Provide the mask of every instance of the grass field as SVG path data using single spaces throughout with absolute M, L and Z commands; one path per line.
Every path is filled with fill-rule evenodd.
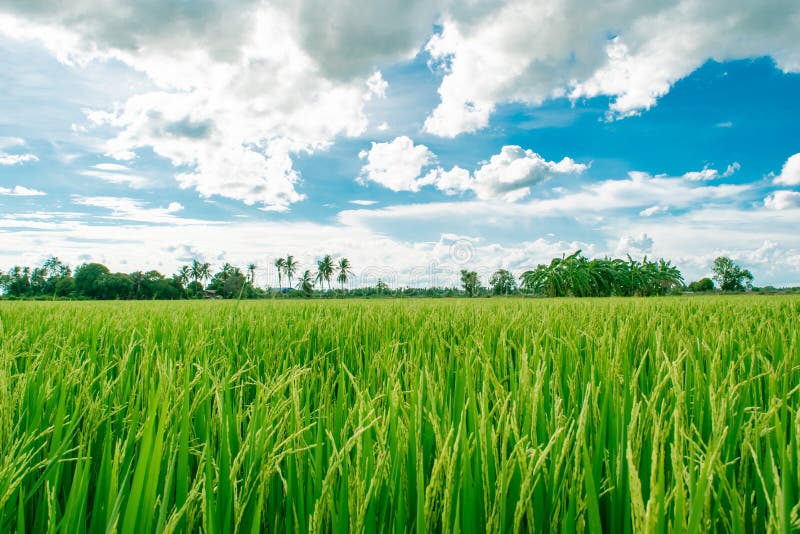
M 0 312 L 0 531 L 34 532 L 273 531 L 479 531 L 702 532 L 789 532 L 800 528 L 800 318 L 800 297 L 683 298 L 571 300 L 507 299 L 375 301 L 249 302 L 1 303 Z

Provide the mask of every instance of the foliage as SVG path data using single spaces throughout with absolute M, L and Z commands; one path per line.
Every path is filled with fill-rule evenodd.
M 797 296 L 732 297 L 600 301 L 520 299 L 340 302 L 71 303 L 0 302 L 0 407 L 0 532 L 374 532 L 380 530 L 432 532 L 790 532 L 798 529 L 800 401 L 800 301 Z
M 706 292 L 714 290 L 714 284 L 712 280 L 706 277 L 699 280 L 691 282 L 687 287 L 688 290 L 694 292 Z
M 274 265 L 277 271 L 278 277 L 278 281 L 279 289 L 283 289 L 282 280 L 282 276 L 285 270 L 286 261 L 285 258 L 278 258 L 274 260 Z
M 493 294 L 498 295 L 507 295 L 515 293 L 517 288 L 516 279 L 512 273 L 505 269 L 500 269 L 491 275 L 489 282 Z
M 208 290 L 216 291 L 218 295 L 224 298 L 250 298 L 255 295 L 255 291 L 248 277 L 238 268 L 229 263 L 225 263 L 220 271 L 213 276 L 208 286 Z
M 301 277 L 297 285 L 297 289 L 302 292 L 304 296 L 309 297 L 313 294 L 314 278 L 310 270 L 306 270 Z
M 317 270 L 316 281 L 320 284 L 321 288 L 326 281 L 330 290 L 330 282 L 333 276 L 334 270 L 334 263 L 331 255 L 327 254 L 317 262 Z
M 681 285 L 683 280 L 679 270 L 666 260 L 650 261 L 645 257 L 641 261 L 628 256 L 627 260 L 606 258 L 588 260 L 579 250 L 571 255 L 553 259 L 549 265 L 540 264 L 535 269 L 524 272 L 521 276 L 521 287 L 527 291 L 552 297 L 574 296 L 578 297 L 619 296 L 642 296 L 665 295 L 672 289 Z
M 461 283 L 466 295 L 469 297 L 477 296 L 481 289 L 480 282 L 477 272 L 465 270 L 461 270 Z
M 344 292 L 344 287 L 352 273 L 351 266 L 349 259 L 344 257 L 340 258 L 337 267 L 337 281 L 340 283 L 342 292 Z
M 743 269 L 733 262 L 730 258 L 724 257 L 717 257 L 714 261 L 712 269 L 714 276 L 714 280 L 719 284 L 721 291 L 743 291 L 752 287 L 753 275 L 749 270 Z
M 284 272 L 287 277 L 288 281 L 289 287 L 292 287 L 292 280 L 298 268 L 297 262 L 292 255 L 288 255 L 284 262 Z

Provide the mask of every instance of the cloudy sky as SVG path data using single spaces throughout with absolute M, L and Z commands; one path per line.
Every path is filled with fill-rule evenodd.
M 123 272 L 149 267 L 169 273 L 195 257 L 213 264 L 257 262 L 259 283 L 275 284 L 272 258 L 292 253 L 308 269 L 321 254 L 348 255 L 362 284 L 381 277 L 397 285 L 451 285 L 455 271 L 468 266 L 486 276 L 500 266 L 519 272 L 579 247 L 592 256 L 633 254 L 672 259 L 690 281 L 708 274 L 714 256 L 728 254 L 754 271 L 757 285 L 800 284 L 800 3 L 795 0 L 621 0 L 599 3 L 586 0 L 378 0 L 366 3 L 349 0 L 136 0 L 0 0 L 0 268 L 36 263 L 53 254 L 73 264 L 97 260 Z

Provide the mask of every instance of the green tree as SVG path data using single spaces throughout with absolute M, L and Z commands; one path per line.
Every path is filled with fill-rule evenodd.
M 752 287 L 753 275 L 749 270 L 743 269 L 727 257 L 717 257 L 713 263 L 712 270 L 714 274 L 713 278 L 718 284 L 721 290 L 726 291 L 743 291 Z
M 278 276 L 279 288 L 281 290 L 283 289 L 282 284 L 282 276 L 285 269 L 285 265 L 286 261 L 284 258 L 278 258 L 274 260 L 274 265 L 276 268 Z
M 517 287 L 516 280 L 512 273 L 505 269 L 500 269 L 491 275 L 489 282 L 493 293 L 497 295 L 507 295 L 515 292 Z
M 339 260 L 338 265 L 338 271 L 337 280 L 341 286 L 342 292 L 344 295 L 344 287 L 352 273 L 351 268 L 350 260 L 344 257 Z
M 55 297 L 57 284 L 63 279 L 71 276 L 71 268 L 56 257 L 51 257 L 44 261 L 39 271 L 41 274 L 43 282 L 41 289 L 41 294 L 54 295 Z
M 79 295 L 94 298 L 102 298 L 102 289 L 99 283 L 104 275 L 109 275 L 111 271 L 105 266 L 98 263 L 88 263 L 80 266 L 76 269 L 74 278 L 75 280 L 75 290 Z
M 183 265 L 175 275 L 182 286 L 187 286 L 191 278 L 191 267 L 187 265 Z
M 15 266 L 7 272 L 0 281 L 3 291 L 10 296 L 20 297 L 28 295 L 30 291 L 30 278 L 31 272 L 28 267 Z
M 69 297 L 74 293 L 75 289 L 75 282 L 74 278 L 70 276 L 67 276 L 59 279 L 55 286 L 54 292 L 55 296 L 62 297 Z
M 385 293 L 389 291 L 389 286 L 386 282 L 379 278 L 376 284 L 376 288 L 375 288 L 379 295 L 383 295 Z
M 292 280 L 297 271 L 298 265 L 296 261 L 292 255 L 287 255 L 284 265 L 284 271 L 287 277 L 289 286 L 290 288 L 292 285 Z
M 252 286 L 255 286 L 255 274 L 257 267 L 255 263 L 250 263 L 247 268 L 247 279 L 248 283 Z
M 689 291 L 696 292 L 706 292 L 714 290 L 714 283 L 710 278 L 704 277 L 699 280 L 691 282 L 687 288 Z
M 480 289 L 480 283 L 477 272 L 465 270 L 461 270 L 461 280 L 464 290 L 468 297 L 474 297 L 479 293 Z
M 189 269 L 190 271 L 190 275 L 195 283 L 199 283 L 199 281 L 203 272 L 203 265 L 196 259 L 194 259 Z
M 647 259 L 637 260 L 627 255 L 627 260 L 606 258 L 589 260 L 579 250 L 571 255 L 553 259 L 549 265 L 540 264 L 534 270 L 526 271 L 521 277 L 521 285 L 526 291 L 551 297 L 574 296 L 578 297 L 603 296 L 664 295 L 673 288 L 681 285 L 683 280 L 679 270 L 663 259 L 656 262 Z
M 134 283 L 130 275 L 123 273 L 103 273 L 98 278 L 94 286 L 94 298 L 106 300 L 123 300 L 135 298 L 134 287 Z
M 301 291 L 308 297 L 312 296 L 313 294 L 314 278 L 310 270 L 306 270 L 303 274 L 299 280 L 297 285 L 297 289 Z
M 322 287 L 323 282 L 327 282 L 329 291 L 330 289 L 330 282 L 334 272 L 334 263 L 331 255 L 325 255 L 322 259 L 317 261 L 317 271 L 316 280 Z
M 210 263 L 205 262 L 200 265 L 199 278 L 201 282 L 206 282 L 212 278 L 212 272 Z
M 239 268 L 234 266 L 229 263 L 225 263 L 222 267 L 220 271 L 215 274 L 208 285 L 208 289 L 215 291 L 221 296 L 225 298 L 238 298 L 241 296 L 246 297 L 250 296 L 249 286 L 245 275 Z

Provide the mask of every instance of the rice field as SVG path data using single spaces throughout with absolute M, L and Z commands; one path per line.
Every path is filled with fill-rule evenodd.
M 453 532 L 789 532 L 800 529 L 800 298 L 743 296 L 634 299 L 516 299 L 266 302 L 0 302 L 0 531 L 5 532 Z

